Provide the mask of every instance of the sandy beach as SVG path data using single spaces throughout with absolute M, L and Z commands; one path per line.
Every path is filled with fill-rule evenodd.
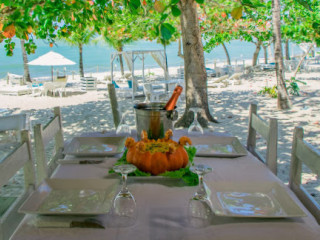
M 209 106 L 212 114 L 220 123 L 216 124 L 210 123 L 209 130 L 220 132 L 227 132 L 239 138 L 242 143 L 246 145 L 248 126 L 249 103 L 256 103 L 258 107 L 258 113 L 266 120 L 271 117 L 278 119 L 279 129 L 278 156 L 278 175 L 281 180 L 288 184 L 290 159 L 293 130 L 295 126 L 303 126 L 306 140 L 320 151 L 320 79 L 319 72 L 299 73 L 297 79 L 305 81 L 306 85 L 299 84 L 300 89 L 300 96 L 291 96 L 292 109 L 283 111 L 277 110 L 277 99 L 258 94 L 266 85 L 270 87 L 276 84 L 275 73 L 271 71 L 262 71 L 241 76 L 241 85 L 229 85 L 225 87 L 209 88 L 208 93 Z M 69 139 L 84 132 L 97 131 L 106 131 L 114 129 L 112 114 L 107 91 L 107 81 L 104 80 L 108 74 L 101 73 L 94 75 L 99 79 L 97 90 L 84 92 L 80 91 L 80 82 L 77 76 L 73 79 L 69 77 L 66 97 L 56 97 L 46 96 L 36 97 L 29 95 L 16 96 L 0 95 L 0 115 L 14 114 L 23 112 L 30 114 L 31 124 L 46 123 L 52 115 L 52 108 L 60 105 L 63 118 L 64 138 Z M 320 202 L 320 185 L 315 176 L 307 173 L 304 177 L 304 183 L 308 185 L 313 196 Z M 131 106 L 128 121 L 133 129 L 135 126 L 133 108 Z M 185 103 L 182 99 L 177 106 L 180 117 L 184 111 Z M 170 76 L 177 74 L 177 68 L 170 68 Z M 162 73 L 160 69 L 152 69 L 157 75 Z M 291 73 L 286 73 L 286 79 L 290 78 Z M 141 97 L 138 101 L 144 101 Z M 210 78 L 209 82 L 215 80 Z

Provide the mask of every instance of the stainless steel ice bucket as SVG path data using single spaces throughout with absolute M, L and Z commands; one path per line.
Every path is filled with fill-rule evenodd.
M 148 139 L 154 139 L 163 138 L 165 133 L 169 129 L 173 129 L 173 125 L 172 121 L 177 119 L 179 113 L 175 110 L 169 111 L 163 109 L 166 103 L 162 102 L 154 102 L 150 103 L 139 103 L 134 105 L 136 116 L 136 122 L 137 136 L 140 141 L 141 135 L 142 130 L 145 130 L 148 134 Z

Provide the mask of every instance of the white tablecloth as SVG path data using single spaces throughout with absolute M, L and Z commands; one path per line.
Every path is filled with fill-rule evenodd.
M 103 229 L 75 228 L 36 228 L 32 222 L 34 216 L 27 215 L 12 239 L 19 240 L 27 240 L 44 239 L 49 240 L 74 239 L 78 240 L 85 239 L 95 240 L 102 239 L 136 240 L 147 239 L 187 239 L 194 240 L 198 239 L 249 240 L 261 240 L 265 239 L 288 240 L 296 239 L 311 240 L 320 239 L 320 227 L 312 216 L 302 205 L 292 192 L 286 186 L 285 188 L 302 209 L 307 213 L 308 217 L 271 219 L 214 217 L 211 225 L 204 228 L 194 228 L 189 225 L 187 219 L 187 207 L 188 201 L 195 191 L 196 187 L 179 186 L 173 181 L 154 182 L 147 179 L 136 181 L 129 178 L 129 188 L 136 200 L 138 212 L 138 220 L 133 226 L 125 228 L 108 228 Z M 250 154 L 246 156 L 237 158 L 196 158 L 194 162 L 207 164 L 213 167 L 213 172 L 205 175 L 205 181 L 213 185 L 220 182 L 235 182 L 239 183 L 276 181 L 282 184 L 280 180 L 267 169 L 267 167 Z M 69 164 L 59 165 L 53 176 L 55 178 L 107 178 L 109 169 L 117 159 L 111 158 L 100 164 L 89 164 L 85 165 Z M 101 216 L 102 219 L 108 216 Z

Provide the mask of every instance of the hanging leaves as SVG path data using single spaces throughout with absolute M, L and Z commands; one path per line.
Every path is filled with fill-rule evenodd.
M 3 25 L 4 24 L 0 23 L 0 31 L 2 31 L 3 27 Z
M 237 7 L 232 10 L 231 15 L 234 19 L 238 19 L 237 20 L 241 18 L 242 16 L 243 7 L 241 6 L 239 7 Z
M 24 32 L 24 38 L 25 40 L 29 40 L 29 37 L 27 32 Z
M 15 31 L 16 33 L 15 26 L 12 24 L 10 25 L 5 28 L 3 33 L 2 34 L 7 38 L 13 38 L 11 37 L 15 36 Z
M 204 2 L 204 0 L 197 0 L 195 1 L 199 4 L 203 4 Z
M 167 23 L 162 23 L 160 26 L 160 30 L 162 38 L 165 40 L 169 40 L 172 36 L 172 35 L 175 31 L 175 29 L 171 24 Z
M 172 15 L 176 17 L 180 16 L 181 14 L 181 10 L 175 5 L 171 7 Z
M 29 25 L 27 28 L 27 31 L 30 35 L 33 31 L 33 30 L 32 26 Z M 0 28 L 0 30 L 1 30 L 1 29 Z
M 154 7 L 157 12 L 162 13 L 163 12 L 165 8 L 165 4 L 161 1 L 160 0 L 156 0 L 154 4 Z

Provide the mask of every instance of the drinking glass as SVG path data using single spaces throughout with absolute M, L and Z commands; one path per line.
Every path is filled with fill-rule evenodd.
M 130 191 L 128 190 L 127 185 L 127 175 L 132 172 L 136 170 L 135 166 L 131 164 L 121 164 L 123 165 L 118 165 L 113 167 L 114 171 L 118 173 L 121 173 L 122 177 L 122 185 L 121 189 L 117 195 L 115 197 L 113 203 L 112 215 L 112 219 L 111 220 L 114 226 L 123 227 L 127 226 L 131 226 L 135 222 L 136 216 L 136 203 L 134 198 Z
M 189 125 L 188 131 L 188 135 L 193 135 L 197 136 L 198 135 L 202 135 L 203 133 L 203 129 L 198 121 L 198 113 L 200 113 L 201 109 L 196 107 L 192 107 L 194 108 L 190 108 L 190 111 L 192 111 L 194 115 L 194 119 L 190 126 Z
M 197 190 L 192 198 L 200 200 L 205 200 L 209 198 L 210 192 L 210 191 L 203 180 L 204 175 L 210 172 L 212 172 L 212 168 L 206 165 L 202 164 L 197 164 L 190 167 L 190 170 L 198 175 L 199 182 Z
M 126 122 L 126 118 L 128 115 L 130 111 L 129 107 L 128 105 L 132 105 L 128 103 L 127 106 L 124 106 L 125 104 L 125 95 L 123 94 L 124 95 L 118 94 L 119 100 L 123 97 L 122 101 L 119 101 L 118 110 L 121 116 L 121 118 L 119 124 L 116 129 L 116 135 L 123 136 L 128 136 L 131 134 L 131 130 L 129 125 Z
M 205 227 L 211 224 L 212 216 L 212 204 L 210 198 L 210 191 L 203 180 L 204 175 L 212 171 L 212 168 L 206 165 L 200 164 L 196 165 L 192 166 L 191 165 L 190 170 L 198 175 L 199 180 L 199 184 L 196 191 L 193 196 L 189 201 L 188 208 L 188 217 L 190 225 L 194 227 Z
M 129 125 L 127 124 L 125 118 L 126 120 L 126 116 L 129 114 L 129 110 L 124 110 L 121 115 L 121 119 L 118 126 L 116 130 L 116 135 L 125 136 L 129 136 L 131 134 L 131 130 Z
M 200 228 L 206 227 L 210 225 L 212 222 L 213 213 L 212 210 L 212 204 L 210 200 L 209 199 L 205 200 L 200 200 L 192 198 L 189 200 L 188 207 L 188 222 L 191 227 Z

